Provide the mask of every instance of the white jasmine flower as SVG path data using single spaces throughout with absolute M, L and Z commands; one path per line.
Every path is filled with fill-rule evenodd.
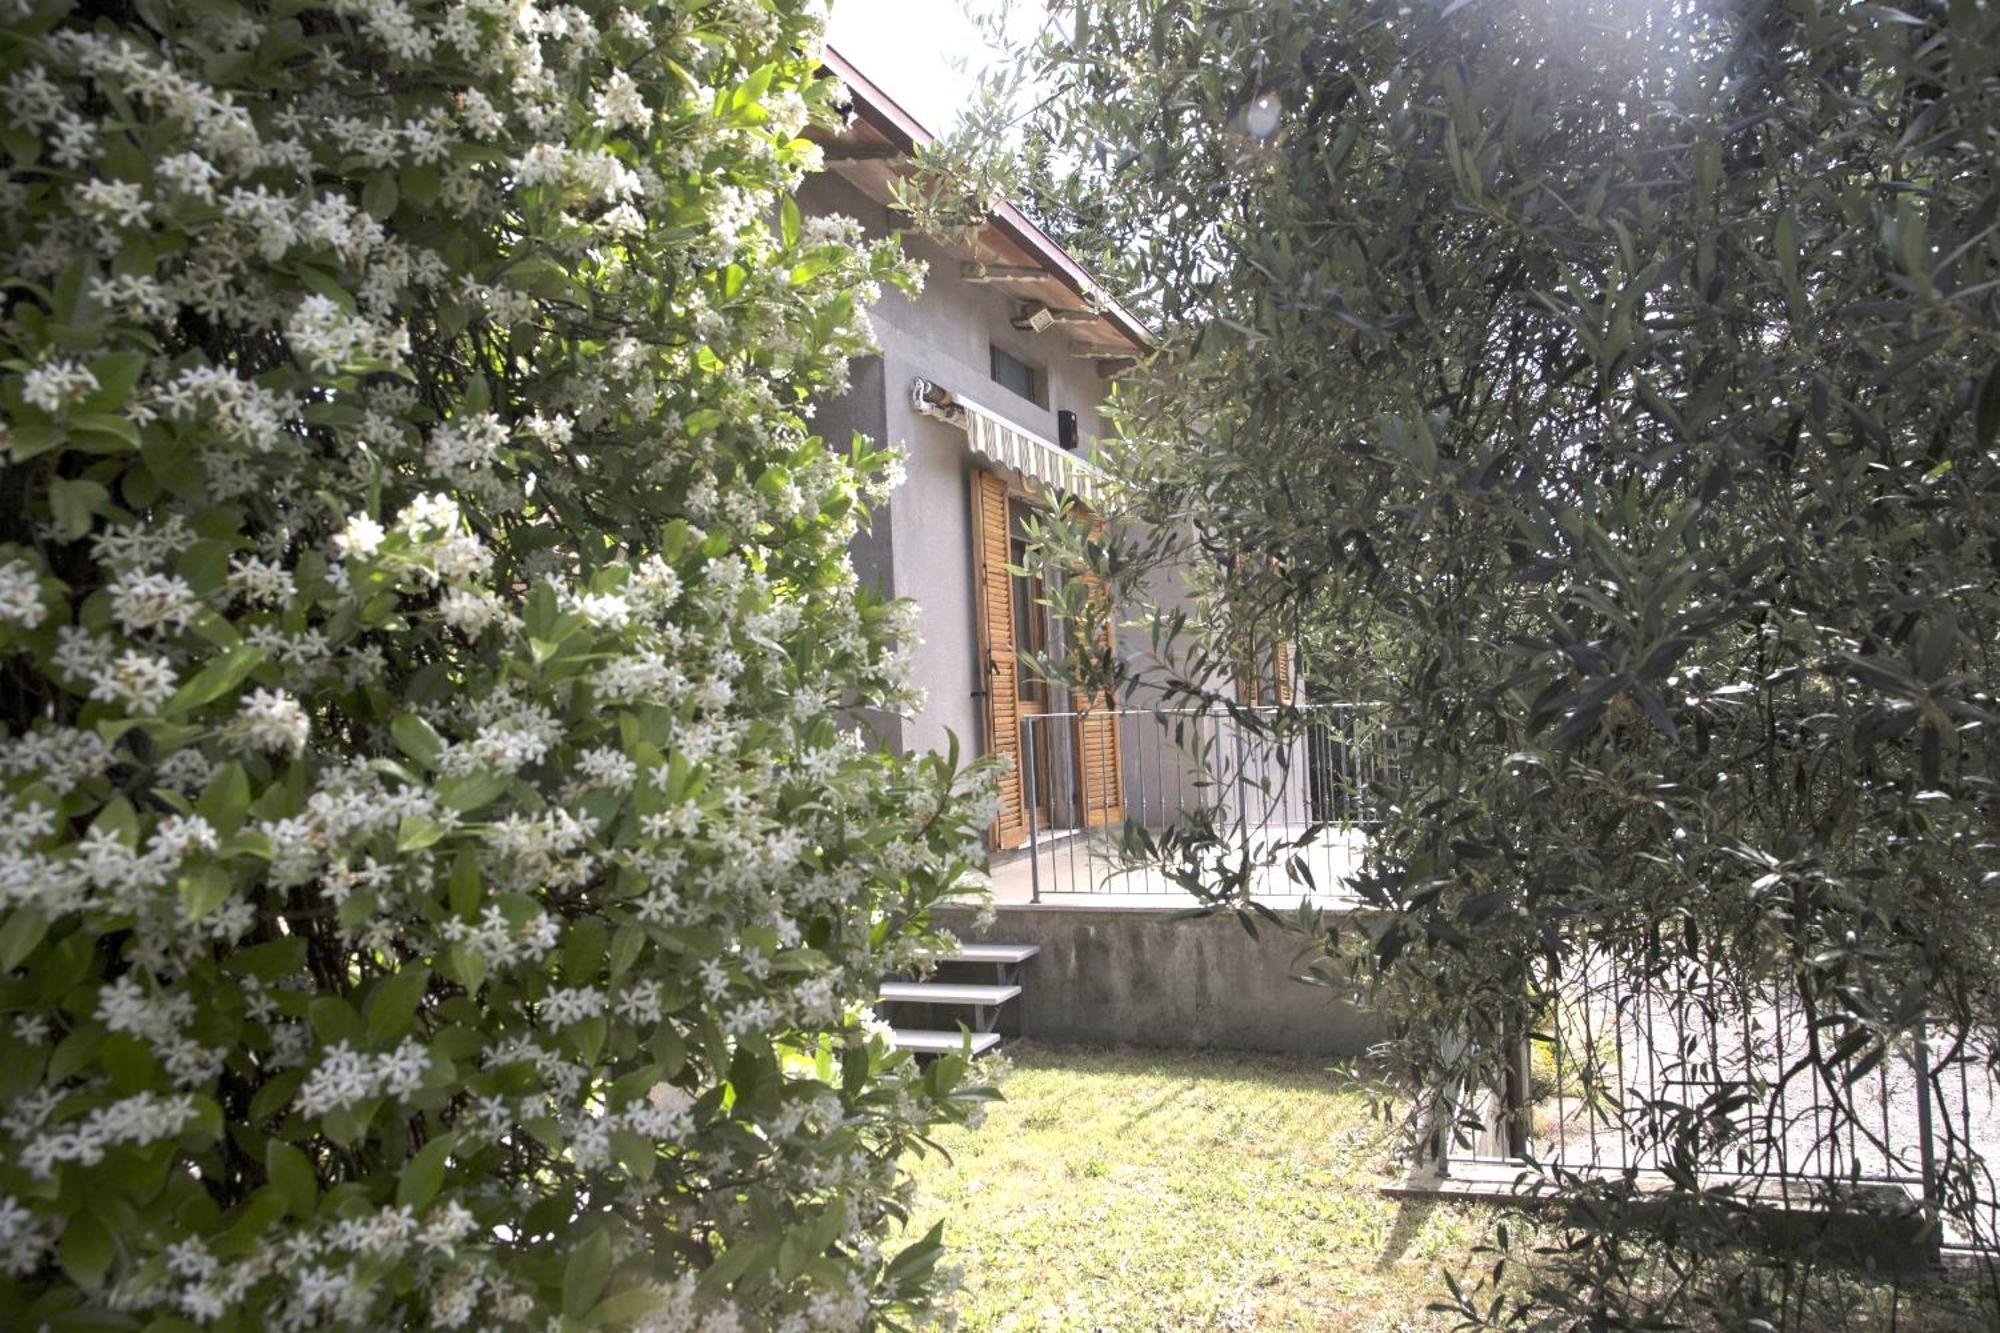
M 231 734 L 238 743 L 250 749 L 294 755 L 302 753 L 310 733 L 310 722 L 298 700 L 280 691 L 258 688 L 245 697 L 231 726 Z
M 149 715 L 157 712 L 173 695 L 178 683 L 176 674 L 166 659 L 135 650 L 124 651 L 90 682 L 89 697 L 100 702 L 123 704 L 132 712 Z
M 365 558 L 373 555 L 379 549 L 387 534 L 385 529 L 373 518 L 365 514 L 352 515 L 340 534 L 334 538 L 334 547 L 344 556 Z
M 0 622 L 8 622 L 30 629 L 38 627 L 46 617 L 47 608 L 42 601 L 38 575 L 32 565 L 19 559 L 0 564 Z
M 201 608 L 187 582 L 178 576 L 129 569 L 114 577 L 108 589 L 114 617 L 129 634 L 165 629 L 184 630 Z
M 100 387 L 94 373 L 74 360 L 63 360 L 43 363 L 28 371 L 23 377 L 22 396 L 26 403 L 46 413 L 55 414 L 79 402 Z

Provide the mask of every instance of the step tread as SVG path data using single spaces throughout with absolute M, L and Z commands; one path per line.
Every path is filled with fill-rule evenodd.
M 1022 988 L 1018 985 L 981 985 L 945 982 L 889 982 L 882 985 L 879 998 L 888 1001 L 986 1007 L 999 1005 L 1021 994 Z
M 895 1048 L 923 1054 L 959 1053 L 965 1050 L 965 1033 L 955 1030 L 903 1029 L 891 1029 L 891 1039 Z M 977 1056 L 998 1045 L 1001 1039 L 999 1033 L 970 1033 L 970 1054 Z
M 962 945 L 955 953 L 942 956 L 940 961 L 954 962 L 1016 964 L 1026 961 L 1039 953 L 1039 946 L 995 943 L 976 943 Z

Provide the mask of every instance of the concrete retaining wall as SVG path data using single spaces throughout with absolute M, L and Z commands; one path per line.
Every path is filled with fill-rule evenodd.
M 1263 924 L 1253 940 L 1232 917 L 1173 921 L 1165 910 L 1037 906 L 999 906 L 992 928 L 974 933 L 971 913 L 947 912 L 945 922 L 962 939 L 1039 945 L 1042 951 L 1022 970 L 1023 995 L 1002 1010 L 1001 1032 L 1056 1043 L 1248 1050 L 1352 1058 L 1380 1039 L 1377 1024 L 1329 991 L 1290 980 L 1299 941 Z

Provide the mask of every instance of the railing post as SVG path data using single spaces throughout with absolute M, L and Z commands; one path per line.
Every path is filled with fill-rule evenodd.
M 1931 1076 L 1926 1023 L 1920 1023 L 1916 1029 L 1913 1056 L 1918 1098 L 1918 1135 L 1924 1212 L 1930 1247 L 1934 1260 L 1942 1253 L 1942 1192 L 1938 1176 L 1933 1115 Z
M 1024 760 L 1021 786 L 1028 824 L 1028 837 L 1027 848 L 1030 859 L 1031 881 L 1031 902 L 1038 904 L 1040 899 L 1039 866 L 1039 852 L 1036 845 L 1036 803 L 1033 785 L 1036 772 L 1033 716 L 1022 717 L 1019 722 L 1023 735 L 1023 747 Z
M 1240 719 L 1232 718 L 1231 723 L 1234 735 L 1236 758 L 1236 781 L 1238 805 L 1235 814 L 1236 822 L 1243 828 L 1246 839 L 1248 835 L 1248 804 L 1244 788 L 1246 760 L 1243 726 Z
M 1517 1028 L 1510 1028 L 1503 1039 L 1503 1116 L 1504 1138 L 1507 1156 L 1517 1160 L 1526 1158 L 1529 1152 L 1532 1122 L 1531 1083 L 1531 1054 L 1528 1036 Z

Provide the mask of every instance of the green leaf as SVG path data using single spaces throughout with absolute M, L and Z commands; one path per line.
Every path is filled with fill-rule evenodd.
M 302 1084 L 306 1071 L 300 1068 L 293 1068 L 281 1072 L 271 1077 L 252 1097 L 249 1108 L 251 1123 L 260 1123 L 279 1113 L 289 1104 Z
M 944 1223 L 940 1221 L 922 1238 L 900 1252 L 884 1271 L 884 1283 L 894 1288 L 918 1280 L 934 1269 L 943 1252 L 942 1235 Z
M 647 1284 L 613 1293 L 591 1310 L 584 1322 L 592 1327 L 617 1328 L 638 1323 L 647 1316 L 657 1313 L 660 1303 L 660 1295 L 656 1289 Z
M 574 1249 L 565 1265 L 562 1287 L 562 1305 L 564 1313 L 571 1318 L 580 1318 L 597 1303 L 609 1278 L 612 1259 L 612 1245 L 608 1232 L 602 1229 L 593 1232 Z
M 213 538 L 206 538 L 196 542 L 184 552 L 176 563 L 178 571 L 196 593 L 204 596 L 219 591 L 226 582 L 231 549 L 228 543 Z
M 368 1036 L 376 1043 L 386 1045 L 399 1039 L 406 1033 L 428 987 L 432 971 L 426 966 L 413 964 L 376 983 L 365 1003 Z
M 379 220 L 386 221 L 392 217 L 400 201 L 400 190 L 396 173 L 392 170 L 385 168 L 374 172 L 363 191 L 363 206 L 370 215 Z
M 112 413 L 94 412 L 77 412 L 69 417 L 70 428 L 76 433 L 100 437 L 136 449 L 140 447 L 141 437 L 138 427 L 126 417 Z M 91 452 L 108 452 L 100 449 L 92 449 Z M 114 453 L 121 451 L 109 450 Z
M 204 918 L 228 898 L 233 886 L 233 881 L 226 867 L 216 862 L 205 862 L 181 877 L 179 892 L 181 900 L 190 919 L 198 921 Z
M 584 916 L 573 922 L 566 933 L 563 954 L 563 975 L 570 985 L 586 985 L 596 980 L 599 969 L 604 961 L 609 938 L 609 929 L 600 917 Z
M 346 1000 L 332 995 L 322 995 L 313 999 L 308 1008 L 308 1017 L 313 1031 L 322 1043 L 330 1045 L 342 1040 L 359 1043 L 365 1030 L 362 1018 Z
M 629 1175 L 642 1182 L 650 1181 L 656 1173 L 659 1160 L 658 1147 L 652 1138 L 626 1129 L 612 1132 L 611 1141 L 615 1157 Z
M 433 846 L 444 837 L 446 831 L 443 825 L 431 817 L 422 815 L 405 816 L 399 827 L 396 845 L 398 852 L 407 852 L 419 850 Z
M 251 785 L 242 763 L 232 761 L 217 770 L 197 802 L 197 810 L 224 838 L 234 833 L 243 825 L 251 803 Z
M 476 856 L 468 850 L 461 851 L 454 861 L 448 888 L 449 901 L 452 911 L 461 918 L 470 917 L 478 907 L 484 895 L 483 879 Z
M 701 1275 L 699 1290 L 710 1297 L 720 1297 L 735 1282 L 761 1263 L 769 1263 L 772 1248 L 768 1242 L 740 1240 L 728 1246 Z
M 825 1252 L 838 1237 L 845 1224 L 845 1207 L 837 1201 L 819 1210 L 805 1221 L 789 1229 L 780 1245 L 777 1265 L 779 1280 L 788 1283 L 812 1260 Z
M 599 1058 L 608 1032 L 608 1021 L 602 1014 L 576 1020 L 568 1030 L 567 1035 L 586 1065 L 594 1066 Z
M 628 924 L 622 926 L 614 933 L 610 947 L 607 970 L 610 979 L 617 980 L 634 965 L 645 945 L 647 937 L 638 925 Z
M 312 1217 L 318 1201 L 318 1183 L 309 1159 L 301 1149 L 274 1137 L 266 1144 L 265 1167 L 268 1180 L 285 1197 L 290 1215 L 303 1220 Z
M 484 955 L 461 944 L 453 944 L 446 953 L 443 965 L 446 975 L 470 992 L 476 994 L 482 985 L 486 974 L 486 963 Z
M 0 971 L 10 971 L 23 963 L 42 941 L 50 924 L 47 917 L 37 908 L 24 906 L 14 910 L 0 927 Z
M 116 1249 L 111 1231 L 88 1209 L 79 1209 L 69 1214 L 57 1247 L 57 1256 L 64 1271 L 85 1290 L 96 1290 L 102 1283 L 116 1255 Z
M 442 175 L 438 167 L 426 165 L 414 165 L 403 168 L 400 177 L 401 193 L 420 208 L 428 208 L 436 202 L 441 191 Z
M 115 412 L 129 399 L 145 368 L 148 358 L 137 352 L 111 352 L 95 358 L 90 363 L 90 369 L 99 386 L 81 404 L 86 410 L 97 412 Z
M 264 658 L 267 650 L 261 646 L 245 643 L 230 649 L 182 685 L 163 710 L 167 716 L 178 716 L 217 700 L 237 687 Z
M 662 1078 L 670 1079 L 676 1077 L 685 1066 L 687 1057 L 686 1042 L 671 1020 L 662 1019 L 657 1028 L 650 1048 L 661 1069 Z
M 456 1143 L 456 1135 L 446 1132 L 430 1140 L 404 1165 L 397 1187 L 396 1196 L 397 1203 L 421 1212 L 437 1195 L 443 1184 L 446 1161 Z
M 2000 439 L 2000 364 L 1995 364 L 1985 375 L 1977 391 L 1975 403 L 1975 437 L 1981 449 L 1992 448 Z
M 471 813 L 491 803 L 507 790 L 508 781 L 504 776 L 490 772 L 480 772 L 446 780 L 439 784 L 438 790 L 446 806 L 461 813 Z
M 428 769 L 434 768 L 445 750 L 444 742 L 429 722 L 414 713 L 406 713 L 398 716 L 391 724 L 391 733 L 400 750 L 408 757 Z
M 52 516 L 65 538 L 76 539 L 90 530 L 94 515 L 110 498 L 107 489 L 98 483 L 87 479 L 72 479 L 56 478 L 49 483 L 49 503 Z

